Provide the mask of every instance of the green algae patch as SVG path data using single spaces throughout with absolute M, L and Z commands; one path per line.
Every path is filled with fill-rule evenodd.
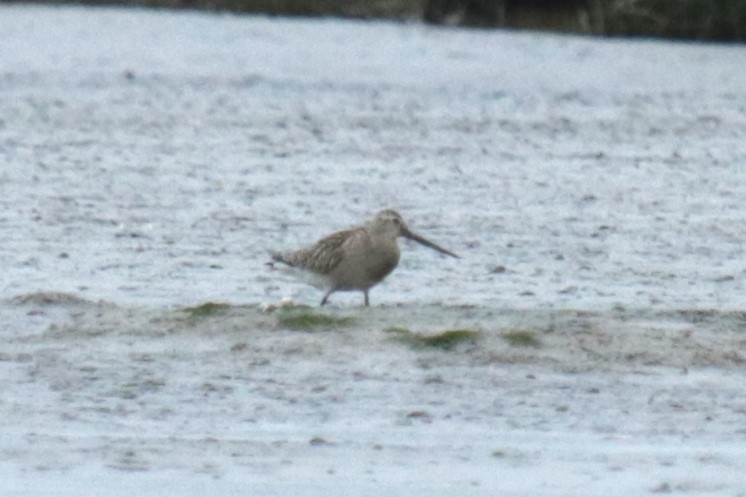
M 449 350 L 462 343 L 474 343 L 478 334 L 475 330 L 461 329 L 454 330 L 448 330 L 438 334 L 418 337 L 423 346 Z
M 393 326 L 391 327 L 387 328 L 383 331 L 386 333 L 399 334 L 411 334 L 412 332 L 408 329 L 403 327 Z
M 424 334 L 414 333 L 407 329 L 402 327 L 392 327 L 383 331 L 394 335 L 393 339 L 406 344 L 414 348 L 428 348 L 446 350 L 451 350 L 461 344 L 464 343 L 474 344 L 479 334 L 477 331 L 468 329 L 458 329 L 448 330 L 434 334 Z
M 83 298 L 71 293 L 61 292 L 33 292 L 14 297 L 11 301 L 16 304 L 49 305 L 70 305 L 91 304 L 94 302 L 90 302 Z
M 205 318 L 215 316 L 223 313 L 229 309 L 230 305 L 225 303 L 213 302 L 207 302 L 199 305 L 185 308 L 182 310 L 187 313 L 190 318 Z
M 277 322 L 280 327 L 296 331 L 312 331 L 328 329 L 336 329 L 348 326 L 354 323 L 355 319 L 351 317 L 340 317 L 318 313 L 304 307 L 294 307 L 296 308 L 282 309 L 277 312 Z
M 513 330 L 504 333 L 500 336 L 510 345 L 516 347 L 538 348 L 541 347 L 542 343 L 536 332 L 528 330 Z

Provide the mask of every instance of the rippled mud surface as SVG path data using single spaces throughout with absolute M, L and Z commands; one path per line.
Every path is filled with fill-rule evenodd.
M 512 32 L 451 30 L 406 24 L 268 18 L 139 10 L 2 6 L 0 12 L 0 266 L 0 333 L 5 344 L 0 353 L 0 473 L 5 495 L 85 495 L 106 487 L 106 495 L 497 495 L 746 495 L 744 414 L 744 267 L 746 128 L 746 52 L 737 46 L 610 40 Z M 396 208 L 414 230 L 462 256 L 458 261 L 403 241 L 401 266 L 371 293 L 372 308 L 363 308 L 361 294 L 334 294 L 331 307 L 316 309 L 321 292 L 265 265 L 269 250 L 301 247 L 332 231 L 358 224 L 382 208 Z

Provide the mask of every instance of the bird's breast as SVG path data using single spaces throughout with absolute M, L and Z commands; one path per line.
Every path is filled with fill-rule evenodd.
M 400 257 L 400 253 L 397 244 L 389 245 L 378 247 L 370 252 L 370 256 L 366 262 L 366 272 L 369 279 L 373 282 L 379 282 L 389 274 L 397 267 Z

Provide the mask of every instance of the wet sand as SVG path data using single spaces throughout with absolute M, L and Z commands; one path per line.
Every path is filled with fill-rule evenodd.
M 745 401 L 742 393 L 746 318 L 743 313 L 708 311 L 694 312 L 513 310 L 443 305 L 273 309 L 205 303 L 197 307 L 165 309 L 88 302 L 65 294 L 33 294 L 6 302 L 2 311 L 26 317 L 29 326 L 6 343 L 0 363 L 5 371 L 3 400 L 5 474 L 12 485 L 10 495 L 32 495 L 52 480 L 71 481 L 78 490 L 97 488 L 86 475 L 117 486 L 111 494 L 149 493 L 149 485 L 160 483 L 168 496 L 204 487 L 222 492 L 249 491 L 269 495 L 320 495 L 331 490 L 370 496 L 385 489 L 404 495 L 465 493 L 469 495 L 520 494 L 538 491 L 545 495 L 643 494 L 667 491 L 708 495 L 741 495 Z M 328 317 L 329 323 L 287 321 L 288 315 Z M 453 340 L 427 340 L 455 332 Z

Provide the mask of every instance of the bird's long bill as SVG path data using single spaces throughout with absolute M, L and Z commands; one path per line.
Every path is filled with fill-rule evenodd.
M 418 235 L 410 231 L 406 231 L 403 236 L 417 242 L 422 245 L 428 247 L 455 258 L 460 258 L 459 256 Z

